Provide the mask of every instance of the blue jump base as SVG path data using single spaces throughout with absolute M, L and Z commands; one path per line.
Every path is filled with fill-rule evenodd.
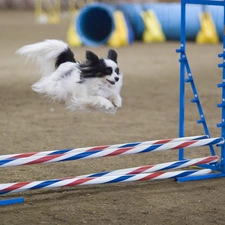
M 0 200 L 0 206 L 12 205 L 15 204 L 24 203 L 24 198 L 11 198 L 13 199 L 8 199 Z

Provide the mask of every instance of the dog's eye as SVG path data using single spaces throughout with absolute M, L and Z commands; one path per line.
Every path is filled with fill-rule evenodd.
M 115 71 L 119 76 L 119 69 L 118 66 L 115 70 Z
M 105 74 L 107 75 L 111 75 L 112 73 L 112 68 L 109 67 L 105 69 Z

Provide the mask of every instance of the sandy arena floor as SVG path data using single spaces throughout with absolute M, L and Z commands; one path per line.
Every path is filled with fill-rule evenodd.
M 179 42 L 172 42 L 161 44 L 150 44 L 136 43 L 129 47 L 117 49 L 119 56 L 119 65 L 124 74 L 124 84 L 122 90 L 123 106 L 116 115 L 108 115 L 96 113 L 84 115 L 74 114 L 65 109 L 63 105 L 53 103 L 32 91 L 30 86 L 38 79 L 38 69 L 25 65 L 23 59 L 14 54 L 17 49 L 26 44 L 53 38 L 65 40 L 69 21 L 64 21 L 58 25 L 40 25 L 35 23 L 32 12 L 10 12 L 2 11 L 0 23 L 0 47 L 1 51 L 0 74 L 0 154 L 5 154 L 70 148 L 151 140 L 178 136 L 179 62 L 179 56 L 174 50 L 179 47 Z M 215 179 L 195 182 L 177 183 L 173 180 L 113 184 L 64 188 L 34 191 L 4 195 L 0 199 L 6 199 L 13 196 L 25 197 L 25 203 L 19 205 L 0 207 L 0 225 L 73 225 L 78 224 L 101 225 L 181 225 L 206 225 L 225 224 L 225 202 L 224 179 Z M 172 161 L 177 159 L 177 151 L 165 151 L 146 154 L 113 157 L 58 163 L 6 168 L 0 170 L 0 183 L 50 179 L 90 173 Z M 221 80 L 221 70 L 216 67 L 220 60 L 216 55 L 222 51 L 221 45 L 205 45 L 199 46 L 189 42 L 187 46 L 190 63 L 212 136 L 220 136 L 220 131 L 215 125 L 220 122 L 220 110 L 215 106 L 222 101 L 220 91 L 216 86 Z M 186 136 L 204 134 L 202 126 L 195 123 L 199 118 L 196 107 L 188 101 L 193 98 L 191 88 L 187 85 Z M 94 48 L 81 47 L 72 49 L 78 60 L 83 60 L 86 49 L 92 49 L 102 57 L 106 55 L 108 47 Z M 186 156 L 192 158 L 209 155 L 208 148 L 186 150 Z

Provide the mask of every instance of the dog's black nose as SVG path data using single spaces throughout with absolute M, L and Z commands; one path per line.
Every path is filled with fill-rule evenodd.
M 119 77 L 115 77 L 116 82 L 119 81 Z

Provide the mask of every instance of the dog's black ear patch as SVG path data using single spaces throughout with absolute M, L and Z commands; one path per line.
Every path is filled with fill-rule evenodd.
M 58 68 L 60 64 L 61 65 L 63 63 L 68 62 L 72 62 L 76 63 L 76 61 L 74 57 L 74 55 L 70 48 L 68 48 L 64 50 L 57 58 L 55 63 L 55 67 Z
M 115 50 L 111 49 L 108 51 L 108 54 L 107 58 L 110 59 L 116 63 L 117 63 L 117 54 Z
M 91 62 L 93 64 L 97 64 L 99 61 L 99 59 L 97 55 L 90 51 L 86 51 L 86 57 L 87 61 Z

